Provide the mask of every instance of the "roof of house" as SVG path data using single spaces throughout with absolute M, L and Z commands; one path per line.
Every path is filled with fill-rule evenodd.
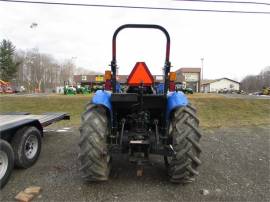
M 176 71 L 176 72 L 189 73 L 200 73 L 201 72 L 201 68 L 195 67 L 185 67 L 181 68 L 177 70 Z
M 204 85 L 209 84 L 214 82 L 219 81 L 223 79 L 224 79 L 237 83 L 241 84 L 240 83 L 240 82 L 234 80 L 224 77 L 223 78 L 211 80 L 203 80 L 201 81 L 201 85 Z
M 215 82 L 216 81 L 218 80 L 214 79 L 211 79 L 213 80 L 203 80 L 201 81 L 201 85 L 204 85 Z
M 234 80 L 224 77 L 217 80 L 219 80 L 226 79 L 236 83 L 239 83 L 240 85 L 240 82 Z

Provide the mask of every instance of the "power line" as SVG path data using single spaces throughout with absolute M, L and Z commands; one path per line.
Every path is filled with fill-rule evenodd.
M 73 6 L 92 7 L 98 7 L 117 8 L 134 9 L 138 9 L 157 10 L 161 10 L 176 11 L 180 11 L 199 12 L 206 12 L 225 13 L 229 13 L 248 14 L 270 14 L 270 12 L 262 11 L 251 11 L 231 10 L 226 10 L 206 9 L 196 9 L 182 8 L 162 7 L 156 7 L 136 6 L 126 6 L 120 5 L 92 4 L 75 3 L 57 2 L 34 1 L 29 1 L 9 0 L 0 0 L 0 1 L 5 2 L 19 3 L 36 4 L 54 5 Z
M 270 3 L 262 2 L 246 1 L 231 1 L 227 0 L 229 1 L 225 0 L 227 1 L 223 0 L 173 0 L 176 1 L 180 1 L 191 2 L 195 2 L 202 3 L 200 2 L 216 3 L 221 3 L 236 4 L 250 4 L 270 6 Z

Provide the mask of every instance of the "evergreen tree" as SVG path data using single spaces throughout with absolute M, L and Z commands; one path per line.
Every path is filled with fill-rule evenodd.
M 0 44 L 0 78 L 5 81 L 10 81 L 14 78 L 15 78 L 18 68 L 19 63 L 18 63 L 14 61 L 15 47 L 12 43 L 11 41 L 3 39 L 1 43 Z

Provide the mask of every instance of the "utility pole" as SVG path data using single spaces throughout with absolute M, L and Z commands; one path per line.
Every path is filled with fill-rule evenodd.
M 201 80 L 203 80 L 203 67 L 204 63 L 203 65 L 204 59 L 205 58 L 201 58 Z
M 199 88 L 200 90 L 199 93 L 201 90 L 204 91 L 202 88 L 202 84 L 201 86 L 203 79 L 203 66 L 204 58 L 201 58 L 201 78 L 199 84 L 200 85 Z

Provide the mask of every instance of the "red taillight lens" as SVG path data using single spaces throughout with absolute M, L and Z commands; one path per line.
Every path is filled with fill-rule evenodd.
M 105 90 L 111 90 L 112 89 L 111 80 L 106 80 L 105 83 L 105 88 L 104 86 Z
M 175 83 L 172 81 L 170 81 L 169 86 L 169 91 L 171 92 L 175 91 Z

